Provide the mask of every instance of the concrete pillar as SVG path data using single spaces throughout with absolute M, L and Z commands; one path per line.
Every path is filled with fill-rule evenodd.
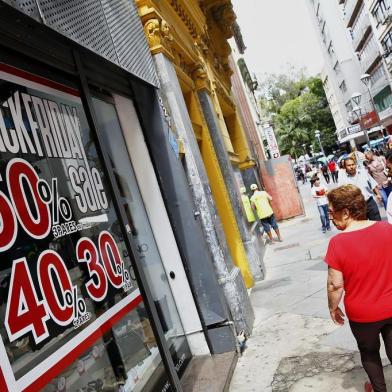
M 254 317 L 248 294 L 239 270 L 234 264 L 228 249 L 224 232 L 212 198 L 209 181 L 200 152 L 186 105 L 173 64 L 163 53 L 153 55 L 160 81 L 160 94 L 171 115 L 172 125 L 183 142 L 185 153 L 185 163 L 188 181 L 192 191 L 194 203 L 198 212 L 202 227 L 212 258 L 215 271 L 231 313 L 237 333 L 243 330 L 249 334 L 252 329 Z
M 234 171 L 231 163 L 223 140 L 218 121 L 210 95 L 206 90 L 200 90 L 198 94 L 206 122 L 210 131 L 212 140 L 219 162 L 226 185 L 229 192 L 230 198 L 236 218 L 237 223 L 247 255 L 251 270 L 256 280 L 263 278 L 262 264 L 258 250 L 258 247 L 255 246 L 255 240 L 251 237 L 242 215 L 242 209 L 237 191 L 236 181 L 234 175 Z

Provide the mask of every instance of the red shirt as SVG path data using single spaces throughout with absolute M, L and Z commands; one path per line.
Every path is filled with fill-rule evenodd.
M 332 172 L 334 172 L 336 169 L 336 163 L 333 161 L 332 161 L 328 163 L 329 170 Z
M 392 254 L 391 250 L 392 238 L 392 225 L 385 222 L 378 222 L 370 226 L 353 232 L 341 233 L 331 238 L 325 260 L 329 266 L 343 273 L 345 294 L 344 303 L 348 319 L 355 322 L 372 322 L 384 320 L 392 317 Z

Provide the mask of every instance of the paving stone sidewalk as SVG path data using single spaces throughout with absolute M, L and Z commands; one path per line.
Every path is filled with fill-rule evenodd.
M 247 348 L 238 362 L 230 387 L 230 392 L 308 392 L 362 392 L 366 376 L 361 364 L 355 341 L 348 326 L 340 327 L 334 325 L 329 317 L 326 293 L 326 278 L 327 268 L 322 260 L 327 248 L 329 238 L 337 233 L 335 228 L 325 234 L 321 233 L 320 222 L 316 205 L 310 195 L 310 186 L 306 184 L 300 188 L 306 210 L 306 215 L 280 224 L 284 242 L 268 246 L 265 258 L 267 273 L 266 279 L 255 286 L 252 291 L 251 298 L 256 314 L 256 319 L 253 333 L 247 343 Z M 392 367 L 388 365 L 385 369 L 388 385 L 392 392 Z M 383 349 L 383 362 L 388 363 Z

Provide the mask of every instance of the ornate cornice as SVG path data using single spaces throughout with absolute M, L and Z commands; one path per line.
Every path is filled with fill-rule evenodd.
M 194 80 L 195 86 L 197 91 L 205 90 L 210 92 L 211 90 L 211 82 L 210 82 L 206 68 L 203 63 L 201 63 L 197 65 L 192 74 L 192 79 Z
M 198 34 L 198 32 L 196 26 L 193 22 L 192 19 L 187 11 L 186 11 L 184 6 L 177 0 L 169 0 L 170 5 L 172 6 L 174 10 L 181 19 L 188 29 L 188 30 L 193 38 L 197 38 Z
M 136 4 L 138 8 L 139 15 L 141 19 L 146 37 L 152 54 L 164 53 L 171 59 L 173 58 L 172 49 L 173 42 L 174 40 L 170 25 L 166 21 L 154 6 L 153 2 L 150 0 L 136 0 Z
M 233 25 L 236 20 L 236 16 L 233 9 L 233 5 L 230 3 L 225 3 L 227 4 L 220 5 L 212 8 L 211 13 L 212 17 L 214 21 L 219 27 L 223 34 L 226 39 L 230 39 L 234 34 Z
M 159 53 L 165 53 L 169 58 L 173 58 L 172 46 L 173 40 L 173 35 L 171 34 L 170 27 L 167 22 L 163 19 L 157 17 L 146 20 L 144 24 L 144 29 L 146 37 L 153 55 Z
M 236 20 L 236 14 L 235 14 L 231 0 L 200 0 L 200 4 L 203 10 L 209 24 L 216 24 L 224 35 L 227 40 L 232 37 L 234 33 L 234 24 Z

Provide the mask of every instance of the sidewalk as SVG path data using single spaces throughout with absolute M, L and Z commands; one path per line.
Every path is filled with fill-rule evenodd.
M 327 268 L 322 259 L 326 252 L 329 239 L 338 232 L 335 228 L 325 234 L 321 232 L 320 221 L 316 205 L 310 195 L 310 184 L 305 184 L 301 189 L 307 216 L 293 219 L 280 225 L 284 242 L 269 246 L 265 256 L 265 262 L 267 273 L 266 279 L 255 286 L 252 291 L 251 298 L 256 317 L 253 333 L 247 343 L 247 348 L 238 362 L 230 387 L 230 392 L 307 392 L 362 392 L 366 375 L 360 364 L 360 360 L 355 341 L 347 324 L 343 327 L 335 326 L 329 317 L 326 293 Z M 385 370 L 388 385 L 392 387 L 392 367 L 388 366 Z M 387 358 L 383 352 L 383 361 Z

